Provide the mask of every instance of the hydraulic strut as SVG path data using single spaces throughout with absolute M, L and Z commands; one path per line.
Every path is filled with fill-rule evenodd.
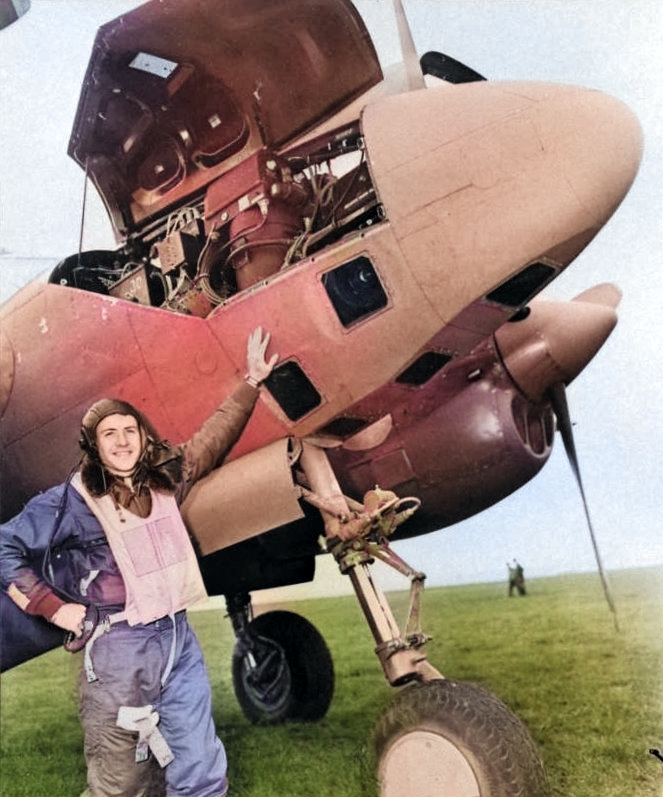
M 341 573 L 348 574 L 376 644 L 375 650 L 388 682 L 393 686 L 400 686 L 413 680 L 427 681 L 444 677 L 428 661 L 422 648 L 432 638 L 422 632 L 420 610 L 425 574 L 414 570 L 392 550 L 386 538 L 382 536 L 384 523 L 378 522 L 378 527 L 373 526 L 368 533 L 353 540 L 325 540 L 326 545 L 339 565 Z M 373 580 L 369 567 L 378 559 L 410 579 L 409 608 L 404 632 L 401 631 L 386 597 Z M 410 514 L 417 509 L 408 508 L 404 512 Z M 413 499 L 401 499 L 408 502 Z M 383 522 L 387 516 L 381 516 Z
M 259 700 L 273 705 L 281 699 L 283 694 L 289 692 L 291 686 L 290 674 L 282 647 L 274 640 L 259 636 L 249 628 L 253 618 L 250 595 L 245 593 L 226 595 L 226 605 L 236 639 L 236 644 L 234 654 L 243 660 L 245 688 L 250 690 Z
M 422 648 L 430 638 L 422 632 L 420 610 L 425 574 L 415 570 L 391 549 L 387 538 L 420 507 L 418 498 L 399 498 L 395 493 L 376 488 L 366 493 L 363 504 L 343 495 L 324 450 L 305 444 L 300 460 L 303 472 L 300 476 L 300 493 L 302 498 L 320 510 L 324 521 L 326 534 L 320 541 L 322 547 L 334 556 L 342 573 L 348 574 L 376 644 L 375 650 L 388 682 L 393 686 L 399 686 L 414 680 L 426 681 L 444 678 L 428 661 Z M 400 629 L 386 597 L 373 581 L 369 567 L 378 559 L 410 580 L 409 608 L 404 634 Z

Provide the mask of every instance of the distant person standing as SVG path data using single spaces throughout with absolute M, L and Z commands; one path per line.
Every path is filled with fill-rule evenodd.
M 524 576 L 524 569 L 514 557 L 513 561 L 513 565 L 507 563 L 507 566 L 509 574 L 509 581 L 508 594 L 511 598 L 515 587 L 520 595 L 526 595 L 525 581 Z

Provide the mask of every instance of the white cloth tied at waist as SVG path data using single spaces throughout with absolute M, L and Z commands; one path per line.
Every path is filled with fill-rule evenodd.
M 139 735 L 136 750 L 135 762 L 146 761 L 149 747 L 162 769 L 174 759 L 173 754 L 166 741 L 157 726 L 159 719 L 158 713 L 154 711 L 152 704 L 140 707 L 123 706 L 118 709 L 117 726 L 129 731 L 137 731 Z

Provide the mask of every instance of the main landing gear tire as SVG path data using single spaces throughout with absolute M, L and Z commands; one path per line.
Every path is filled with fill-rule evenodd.
M 544 769 L 533 741 L 523 723 L 493 695 L 481 688 L 470 684 L 445 680 L 436 680 L 406 687 L 389 707 L 376 727 L 374 741 L 378 762 L 378 775 L 381 797 L 544 797 L 548 794 Z
M 258 616 L 252 620 L 247 629 L 254 642 L 251 650 L 243 650 L 241 643 L 235 645 L 232 668 L 234 689 L 243 713 L 254 724 L 278 724 L 287 720 L 314 721 L 321 719 L 328 710 L 334 691 L 334 672 L 332 658 L 324 640 L 315 627 L 303 617 L 287 611 L 273 611 Z

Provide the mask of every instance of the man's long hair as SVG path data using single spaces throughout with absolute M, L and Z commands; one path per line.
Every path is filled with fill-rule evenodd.
M 132 416 L 137 422 L 141 433 L 142 451 L 132 475 L 132 480 L 136 489 L 146 486 L 159 492 L 174 493 L 182 477 L 182 452 L 181 448 L 161 439 L 153 426 L 144 414 L 127 402 L 119 399 L 101 399 L 89 408 L 82 419 L 81 432 L 79 443 L 83 451 L 80 470 L 83 483 L 92 495 L 99 497 L 107 493 L 114 480 L 113 476 L 104 466 L 101 460 L 96 441 L 96 427 L 106 417 L 115 414 Z

